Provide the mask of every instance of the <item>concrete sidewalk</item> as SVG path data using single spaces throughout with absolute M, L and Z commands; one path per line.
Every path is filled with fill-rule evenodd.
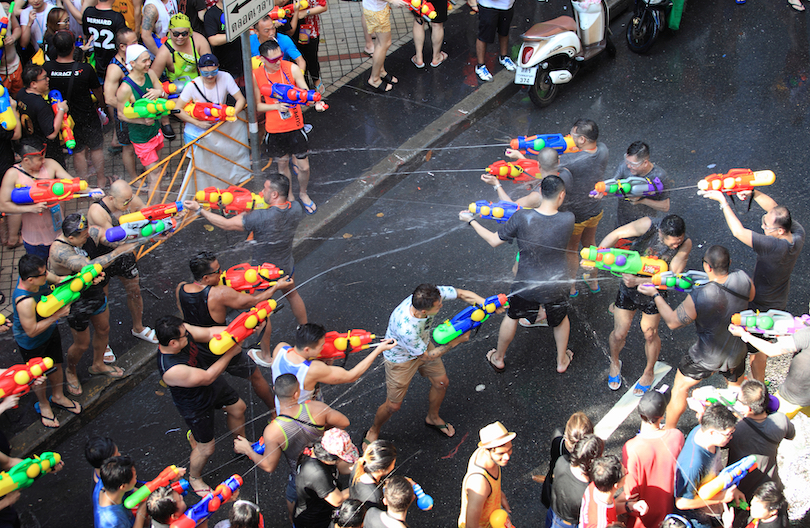
M 365 154 L 356 152 L 330 153 L 313 162 L 313 175 L 331 174 L 348 161 L 369 167 L 358 174 L 347 169 L 353 177 L 336 189 L 332 181 L 319 186 L 314 181 L 309 193 L 318 204 L 318 214 L 306 217 L 300 226 L 294 244 L 295 258 L 300 260 L 320 244 L 322 239 L 338 231 L 404 177 L 403 173 L 414 170 L 424 163 L 427 151 L 448 143 L 519 90 L 511 72 L 490 66 L 490 71 L 496 72 L 493 82 L 479 84 L 472 69 L 475 61 L 469 50 L 470 37 L 474 48 L 476 17 L 470 16 L 465 6 L 447 22 L 445 45 L 449 58 L 440 68 L 416 70 L 410 62 L 413 48 L 407 44 L 386 58 L 387 68 L 401 79 L 391 93 L 381 96 L 366 90 L 366 74 L 360 74 L 330 95 L 331 113 L 308 115 L 315 126 L 315 134 L 335 140 L 331 146 L 350 145 L 356 147 L 358 138 L 366 138 L 366 145 L 373 146 L 380 136 L 400 146 L 390 149 L 372 150 Z M 79 416 L 60 413 L 60 429 L 46 429 L 37 421 L 11 438 L 12 455 L 22 457 L 46 450 L 62 441 L 122 397 L 153 371 L 156 346 L 140 343 L 126 353 L 119 354 L 119 365 L 127 371 L 128 377 L 120 381 L 96 377 L 83 382 L 84 393 L 80 399 L 85 411 Z M 529 0 L 518 3 L 513 33 L 513 49 L 520 44 L 518 37 L 533 21 L 555 17 L 524 16 L 548 6 Z M 628 6 L 629 0 L 611 0 L 609 4 L 613 21 Z M 362 118 L 370 112 L 376 121 L 371 134 L 362 129 L 370 127 Z M 393 126 L 383 131 L 378 124 L 387 117 Z M 613 42 L 621 47 L 624 34 L 616 34 Z M 414 120 L 405 119 L 411 109 L 418 114 Z M 490 53 L 487 60 L 495 62 L 494 55 Z M 425 60 L 429 62 L 431 55 L 426 50 Z

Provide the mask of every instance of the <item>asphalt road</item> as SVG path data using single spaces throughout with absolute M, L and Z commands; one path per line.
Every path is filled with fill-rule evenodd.
M 643 139 L 652 146 L 652 160 L 668 171 L 678 189 L 691 186 L 708 174 L 740 167 L 775 170 L 778 181 L 766 192 L 790 208 L 795 218 L 810 225 L 803 172 L 809 164 L 807 115 L 808 19 L 778 3 L 750 3 L 744 6 L 728 2 L 690 3 L 678 34 L 667 34 L 646 57 L 629 53 L 622 39 L 629 14 L 612 24 L 619 53 L 577 76 L 551 107 L 539 112 L 521 92 L 460 136 L 448 148 L 434 151 L 429 161 L 380 198 L 358 206 L 368 209 L 296 264 L 296 276 L 312 322 L 320 322 L 330 330 L 360 328 L 384 334 L 390 311 L 421 282 L 455 285 L 485 295 L 509 291 L 515 247 L 491 248 L 456 218 L 458 211 L 477 199 L 493 199 L 494 192 L 479 180 L 479 170 L 501 157 L 507 138 L 528 134 L 566 132 L 578 117 L 594 118 L 610 151 L 609 177 L 632 140 Z M 596 422 L 607 413 L 625 391 L 611 392 L 607 387 L 607 337 L 613 325 L 606 308 L 615 295 L 617 281 L 608 278 L 597 295 L 582 292 L 571 309 L 573 363 L 565 375 L 556 372 L 551 329 L 520 330 L 509 351 L 507 373 L 497 375 L 485 365 L 484 353 L 496 344 L 499 316 L 486 323 L 477 336 L 445 357 L 451 384 L 441 413 L 458 431 L 451 440 L 421 426 L 427 409 L 427 381 L 416 379 L 400 412 L 384 428 L 381 436 L 394 441 L 400 453 L 398 473 L 414 478 L 436 500 L 434 509 L 426 514 L 413 508 L 409 519 L 414 526 L 452 526 L 458 515 L 461 480 L 480 428 L 497 419 L 516 432 L 514 457 L 504 472 L 504 488 L 509 497 L 515 526 L 539 526 L 546 513 L 539 501 L 540 488 L 529 479 L 533 471 L 545 472 L 549 434 L 573 412 L 582 409 Z M 169 464 L 183 465 L 189 459 L 184 426 L 155 374 L 57 449 L 68 463 L 63 472 L 42 479 L 24 493 L 20 505 L 28 526 L 88 526 L 91 522 L 89 467 L 81 455 L 84 442 L 92 434 L 110 435 L 118 442 L 121 451 L 134 457 L 141 477 L 150 477 Z M 730 235 L 715 204 L 696 196 L 694 187 L 672 191 L 672 212 L 684 217 L 694 245 L 688 268 L 697 270 L 706 245 L 723 244 L 731 250 L 734 268 L 753 270 L 754 254 Z M 286 527 L 282 495 L 284 471 L 269 476 L 234 458 L 222 420 L 218 421 L 222 442 L 207 469 L 207 482 L 214 485 L 236 472 L 245 475 L 243 497 L 259 501 L 269 526 Z M 325 400 L 349 416 L 356 443 L 384 397 L 384 377 L 380 361 L 357 384 L 325 389 Z M 173 310 L 168 292 L 185 271 L 187 249 L 177 239 L 150 266 L 153 288 L 163 298 L 149 315 L 156 316 Z M 695 339 L 692 327 L 672 332 L 662 327 L 662 361 L 673 366 Z M 623 352 L 625 385 L 631 385 L 643 371 L 642 335 L 634 328 Z M 808 259 L 804 255 L 797 263 L 788 311 L 806 312 Z M 206 241 L 221 243 L 221 261 L 228 265 L 243 261 L 247 251 L 237 235 L 219 235 Z M 248 434 L 255 440 L 264 424 L 266 411 L 244 384 L 235 382 L 256 420 Z M 608 440 L 608 451 L 616 453 L 639 427 L 634 412 Z M 295 325 L 288 309 L 274 316 L 274 342 L 290 339 Z M 614 227 L 615 207 L 608 197 L 598 239 Z M 744 225 L 758 230 L 761 212 L 737 206 Z M 464 305 L 461 301 L 446 303 L 441 315 L 448 318 Z M 692 427 L 695 419 L 685 414 L 682 428 Z M 672 371 L 662 381 L 671 385 Z

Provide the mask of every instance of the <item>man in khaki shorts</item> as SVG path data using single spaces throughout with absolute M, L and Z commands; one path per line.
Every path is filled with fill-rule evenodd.
M 390 16 L 391 5 L 398 7 L 407 7 L 408 3 L 403 0 L 362 0 L 365 23 L 369 35 L 376 35 L 372 57 L 372 67 L 368 84 L 378 92 L 383 93 L 390 91 L 394 85 L 398 83 L 398 79 L 386 71 L 384 67 L 384 60 L 392 42 Z
M 400 408 L 411 381 L 417 372 L 430 380 L 429 407 L 425 425 L 448 437 L 453 437 L 455 433 L 454 427 L 439 417 L 439 408 L 445 396 L 449 382 L 441 356 L 456 346 L 469 340 L 469 332 L 465 333 L 444 345 L 437 346 L 430 340 L 431 322 L 442 306 L 443 301 L 459 298 L 470 304 L 484 304 L 484 299 L 473 292 L 446 286 L 437 286 L 430 284 L 420 284 L 413 293 L 396 307 L 390 317 L 385 338 L 396 338 L 396 345 L 383 353 L 386 376 L 387 398 L 377 411 L 373 425 L 366 433 L 363 443 L 378 440 L 381 428 Z

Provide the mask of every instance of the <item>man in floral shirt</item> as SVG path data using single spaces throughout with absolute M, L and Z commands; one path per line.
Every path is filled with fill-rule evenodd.
M 469 332 L 463 334 L 444 345 L 436 346 L 430 341 L 431 322 L 441 308 L 443 301 L 459 298 L 470 304 L 484 304 L 484 299 L 473 292 L 446 286 L 437 286 L 430 284 L 420 284 L 413 293 L 395 308 L 390 317 L 386 337 L 396 339 L 397 345 L 383 353 L 386 375 L 387 397 L 376 413 L 374 423 L 365 435 L 364 444 L 378 439 L 382 425 L 387 422 L 400 407 L 412 379 L 417 372 L 430 380 L 429 407 L 425 425 L 448 437 L 453 437 L 455 433 L 454 427 L 439 417 L 439 409 L 445 395 L 449 381 L 441 357 L 454 347 L 469 340 Z

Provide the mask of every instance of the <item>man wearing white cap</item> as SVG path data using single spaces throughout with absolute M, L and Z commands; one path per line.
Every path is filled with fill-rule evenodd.
M 516 437 L 516 433 L 508 431 L 500 421 L 488 425 L 479 431 L 480 441 L 476 450 L 471 456 L 462 486 L 461 509 L 458 522 L 459 528 L 491 528 L 490 517 L 492 513 L 499 509 L 511 512 L 508 502 L 501 489 L 501 469 L 507 465 L 512 453 L 512 440 Z
M 149 117 L 128 118 L 124 114 L 125 103 L 134 103 L 138 100 L 144 98 L 152 100 L 166 96 L 162 89 L 162 85 L 154 72 L 149 70 L 152 62 L 147 48 L 139 44 L 132 44 L 126 48 L 126 62 L 131 74 L 124 78 L 116 94 L 118 109 L 118 116 L 120 120 L 129 123 L 129 137 L 136 154 L 147 171 L 152 168 L 159 162 L 159 153 L 164 145 L 164 139 L 160 129 L 160 121 Z M 155 171 L 149 174 L 149 197 L 159 184 L 159 174 Z

